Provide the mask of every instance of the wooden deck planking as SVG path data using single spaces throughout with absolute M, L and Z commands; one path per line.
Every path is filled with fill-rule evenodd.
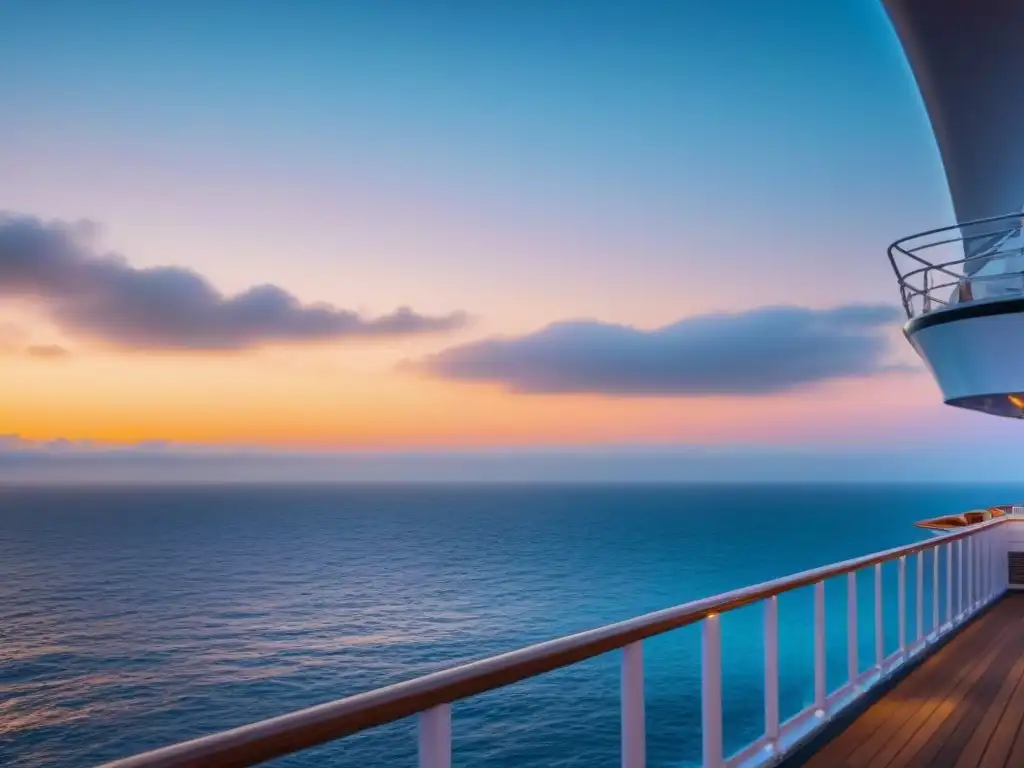
M 950 674 L 939 653 L 925 660 L 915 674 L 902 681 L 892 694 L 879 700 L 862 715 L 842 734 L 844 738 L 836 738 L 819 753 L 821 765 L 869 765 L 883 748 L 895 738 L 897 734 L 917 712 L 917 708 L 903 705 L 903 701 L 927 696 L 929 689 L 949 678 Z M 965 628 L 961 636 L 964 642 L 972 643 L 972 648 L 980 647 L 979 642 L 983 641 L 984 633 L 975 622 Z M 955 671 L 954 676 L 957 680 L 970 671 L 970 666 Z
M 1024 684 L 1020 684 L 1016 689 L 1013 696 L 1007 705 L 981 759 L 979 765 L 988 768 L 999 768 L 1004 765 L 1020 765 L 1024 764 L 1017 759 L 1013 759 L 1014 749 L 1019 749 L 1014 741 L 1019 739 L 1020 725 L 1024 718 Z M 1024 759 L 1018 750 L 1019 759 Z
M 968 625 L 873 704 L 804 763 L 808 768 L 921 768 L 933 766 L 1003 768 L 1024 766 L 1024 623 L 1024 595 L 1009 594 Z
M 871 731 L 865 734 L 866 740 L 861 743 L 862 736 L 858 736 L 850 743 L 857 745 L 851 753 L 839 755 L 847 765 L 864 765 L 886 761 L 892 756 L 887 753 L 902 746 L 907 736 L 917 732 L 923 720 L 929 716 L 934 709 L 933 702 L 929 701 L 929 691 L 938 686 L 947 684 L 954 685 L 959 684 L 973 672 L 975 665 L 981 663 L 981 658 L 976 659 L 974 663 L 961 667 L 952 676 L 937 657 L 930 666 L 922 669 L 920 679 L 908 679 L 901 690 L 893 691 L 893 696 L 884 699 L 869 710 L 863 718 Z M 926 701 L 923 707 L 907 707 L 905 701 Z M 837 744 L 840 753 L 844 752 L 844 745 Z M 875 709 L 875 717 L 869 717 Z M 973 633 L 977 638 L 981 633 Z

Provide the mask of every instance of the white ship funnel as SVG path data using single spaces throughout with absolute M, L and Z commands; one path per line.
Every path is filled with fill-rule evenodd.
M 909 321 L 904 332 L 931 370 L 947 403 L 993 414 L 1021 418 L 1024 414 L 1024 240 L 1021 236 L 1024 181 L 1024 0 L 882 0 L 908 59 L 935 134 L 957 220 L 953 225 L 902 239 L 889 249 Z

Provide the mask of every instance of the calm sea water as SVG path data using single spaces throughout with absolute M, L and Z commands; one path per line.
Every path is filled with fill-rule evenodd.
M 261 487 L 0 489 L 0 764 L 7 766 L 89 765 L 387 684 L 450 665 L 755 582 L 922 538 L 913 520 L 1023 498 L 1024 487 L 776 486 L 640 487 Z M 454 709 L 454 761 L 460 766 L 615 766 L 618 760 L 618 654 L 609 655 L 457 704 Z M 685 628 L 645 643 L 650 765 L 688 765 L 699 757 L 699 638 L 697 628 Z M 723 617 L 726 741 L 734 749 L 762 732 L 761 610 L 754 606 Z M 275 766 L 414 766 L 415 723 L 406 721 L 281 760 Z M 812 699 L 810 593 L 801 589 L 779 601 L 783 714 L 794 714 Z M 830 688 L 845 679 L 845 585 L 827 584 Z M 872 658 L 871 574 L 862 583 L 861 659 Z M 887 648 L 895 648 L 895 599 L 885 605 Z M 895 568 L 885 568 L 886 590 L 895 593 Z

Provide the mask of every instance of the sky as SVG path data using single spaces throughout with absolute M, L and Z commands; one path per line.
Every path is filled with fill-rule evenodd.
M 943 406 L 937 388 L 901 335 L 902 312 L 885 248 L 898 237 L 953 222 L 948 190 L 924 107 L 888 19 L 875 0 L 616 2 L 422 3 L 129 2 L 46 0 L 0 6 L 0 302 L 0 450 L 21 455 L 0 477 L 17 477 L 27 457 L 54 450 L 117 456 L 165 450 L 393 456 L 383 476 L 402 476 L 405 456 L 446 456 L 457 470 L 476 452 L 628 451 L 737 452 L 716 471 L 731 477 L 752 455 L 830 454 L 833 469 L 848 467 L 852 449 L 865 476 L 918 448 L 1005 452 L 1017 425 Z

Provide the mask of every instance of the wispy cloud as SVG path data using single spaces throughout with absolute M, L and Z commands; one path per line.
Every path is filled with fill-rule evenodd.
M 199 273 L 178 267 L 134 268 L 121 256 L 98 253 L 93 246 L 95 227 L 89 223 L 70 224 L 42 221 L 33 217 L 0 214 L 0 296 L 30 297 L 42 302 L 52 319 L 68 333 L 84 333 L 130 349 L 244 349 L 278 342 L 332 340 L 354 337 L 396 337 L 447 331 L 463 326 L 467 319 L 463 312 L 429 317 L 403 307 L 388 315 L 367 319 L 356 313 L 327 304 L 305 304 L 277 285 L 259 285 L 232 296 L 225 296 Z
M 64 347 L 57 344 L 51 344 L 29 343 L 30 335 L 24 328 L 11 323 L 0 323 L 0 354 L 7 355 L 21 355 L 37 359 L 50 360 L 62 359 L 71 355 L 70 351 Z
M 821 310 L 797 307 L 767 307 L 739 313 L 721 313 L 691 317 L 652 331 L 594 321 L 560 322 L 521 337 L 487 339 L 450 348 L 411 366 L 447 379 L 498 383 L 520 393 L 596 393 L 625 396 L 680 395 L 766 395 L 832 379 L 866 376 L 894 369 L 886 363 L 889 350 L 888 329 L 900 319 L 897 308 L 883 305 L 850 305 Z
M 70 351 L 60 345 L 54 344 L 32 344 L 25 347 L 24 352 L 27 356 L 39 359 L 48 359 L 53 360 L 62 359 L 70 356 Z

